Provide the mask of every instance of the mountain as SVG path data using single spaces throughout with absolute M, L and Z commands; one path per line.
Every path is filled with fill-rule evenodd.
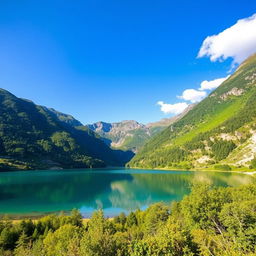
M 55 116 L 58 120 L 62 122 L 72 126 L 74 127 L 79 126 L 83 126 L 83 124 L 79 121 L 77 120 L 72 116 L 68 114 L 65 114 L 55 110 L 56 109 L 51 108 L 43 107 L 45 110 L 46 111 L 50 114 Z
M 0 169 L 34 169 L 39 168 L 41 169 L 55 167 L 72 168 L 101 167 L 109 165 L 119 166 L 130 160 L 134 153 L 110 149 L 100 138 L 97 134 L 85 127 L 78 121 L 70 115 L 61 113 L 53 109 L 37 105 L 31 101 L 18 98 L 4 89 L 0 89 Z
M 155 127 L 167 127 L 175 122 L 179 120 L 184 116 L 192 109 L 197 105 L 194 103 L 192 104 L 190 104 L 182 113 L 172 117 L 168 118 L 164 118 L 159 121 L 146 124 L 148 125 L 146 126 L 150 128 Z
M 136 153 L 137 151 L 152 134 L 149 128 L 144 125 L 132 120 L 128 120 L 120 122 L 113 123 L 99 122 L 86 126 L 89 128 L 100 136 L 105 143 L 113 148 L 117 148 L 127 150 L 131 150 Z
M 137 153 L 142 146 L 152 137 L 159 133 L 163 130 L 169 125 L 175 122 L 184 116 L 187 112 L 193 108 L 194 104 L 191 104 L 183 113 L 174 117 L 168 118 L 163 119 L 157 122 L 151 123 L 145 125 L 133 120 L 128 120 L 120 122 L 113 123 L 99 122 L 89 125 L 87 127 L 98 134 L 107 145 L 113 148 L 127 150 L 131 150 L 136 153 Z
M 198 104 L 182 118 L 167 128 L 149 141 L 133 159 L 129 162 L 128 166 L 134 167 L 155 168 L 210 168 L 230 170 L 232 167 L 237 168 L 251 167 L 255 166 L 256 142 L 256 55 L 253 55 L 244 62 L 240 66 L 235 73 L 205 99 Z

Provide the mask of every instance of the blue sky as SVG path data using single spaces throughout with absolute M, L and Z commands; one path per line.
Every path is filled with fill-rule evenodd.
M 166 104 L 185 103 L 190 105 L 191 101 L 176 97 L 188 89 L 198 89 L 202 81 L 226 77 L 236 57 L 232 52 L 224 56 L 225 61 L 211 60 L 207 56 L 213 54 L 208 52 L 201 58 L 197 58 L 198 53 L 206 37 L 217 34 L 234 25 L 238 20 L 252 16 L 255 11 L 255 4 L 253 0 L 233 1 L 198 1 L 180 0 L 174 1 L 166 0 L 150 1 L 146 0 L 112 1 L 103 0 L 65 1 L 26 1 L 14 0 L 12 1 L 0 1 L 0 87 L 8 90 L 19 97 L 31 99 L 36 103 L 47 106 L 72 115 L 84 123 L 92 123 L 100 120 L 110 122 L 133 119 L 143 123 L 154 121 L 171 116 L 173 112 L 164 113 L 156 102 Z M 240 62 L 239 56 L 244 56 L 239 53 L 236 62 Z M 246 50 L 251 51 L 251 43 Z

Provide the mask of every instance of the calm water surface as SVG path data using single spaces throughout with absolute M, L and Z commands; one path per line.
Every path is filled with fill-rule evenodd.
M 232 173 L 175 171 L 137 170 L 116 169 L 114 170 L 76 170 L 46 171 L 31 171 L 0 173 L 0 215 L 7 214 L 14 216 L 30 216 L 47 214 L 51 212 L 66 211 L 76 208 L 80 210 L 85 218 L 90 216 L 93 211 L 100 208 L 104 209 L 105 215 L 111 217 L 123 212 L 128 212 L 139 208 L 144 209 L 151 204 L 159 201 L 168 202 L 175 200 L 179 200 L 190 191 L 190 185 L 193 180 L 208 182 L 217 186 L 236 186 L 253 182 L 255 179 L 249 175 Z

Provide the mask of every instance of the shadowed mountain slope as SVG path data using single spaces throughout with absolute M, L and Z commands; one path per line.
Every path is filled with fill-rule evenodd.
M 30 101 L 18 98 L 6 90 L 0 89 L 0 167 L 3 169 L 29 169 L 59 167 L 67 168 L 94 167 L 102 167 L 107 165 L 116 166 L 124 165 L 133 155 L 131 152 L 124 152 L 110 149 L 94 132 L 87 128 L 82 126 L 82 124 L 71 116 L 59 112 L 42 106 L 37 105 Z

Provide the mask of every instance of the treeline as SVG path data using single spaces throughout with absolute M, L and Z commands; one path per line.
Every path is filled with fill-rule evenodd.
M 171 167 L 177 166 L 181 169 L 183 166 L 202 167 L 197 160 L 202 156 L 209 156 L 210 161 L 205 163 L 206 166 L 217 164 L 221 161 L 226 159 L 233 150 L 247 141 L 252 136 L 251 131 L 256 129 L 255 121 L 256 117 L 256 89 L 248 79 L 255 73 L 256 61 L 256 56 L 253 56 L 232 76 L 219 87 L 208 97 L 199 103 L 186 115 L 181 119 L 150 140 L 134 158 L 129 162 L 129 166 L 134 167 L 148 168 Z M 240 94 L 236 96 L 227 94 L 235 89 L 240 90 Z M 222 133 L 230 135 L 229 142 L 220 138 Z M 181 157 L 177 158 L 177 151 L 181 152 Z M 225 99 L 221 96 L 226 95 Z
M 89 221 L 83 222 L 80 213 L 74 210 L 70 216 L 49 215 L 37 221 L 25 220 L 15 224 L 8 220 L 1 220 L 0 225 L 0 255 L 7 256 L 13 255 L 20 256 L 106 256 L 127 255 L 138 256 L 143 255 L 198 256 L 251 256 L 256 255 L 256 185 L 248 185 L 235 188 L 212 188 L 207 185 L 195 184 L 190 195 L 186 196 L 182 201 L 174 203 L 170 206 L 162 203 L 154 204 L 144 211 L 138 210 L 127 215 L 122 214 L 110 220 L 105 218 L 101 210 L 95 212 Z

